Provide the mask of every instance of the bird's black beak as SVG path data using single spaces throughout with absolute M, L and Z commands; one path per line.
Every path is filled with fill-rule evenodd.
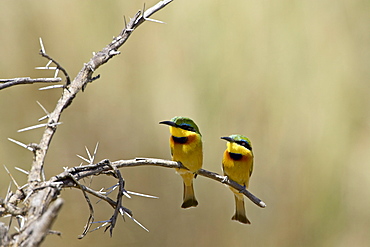
M 235 140 L 229 137 L 221 137 L 221 139 L 223 139 L 229 142 L 235 142 Z
M 168 125 L 173 127 L 177 127 L 177 126 L 174 122 L 170 121 L 163 121 L 159 122 L 159 124 L 163 124 Z

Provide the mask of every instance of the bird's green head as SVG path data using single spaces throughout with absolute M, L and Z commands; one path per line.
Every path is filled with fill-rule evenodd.
M 201 134 L 198 127 L 192 119 L 185 117 L 176 116 L 169 121 L 161 121 L 160 124 L 165 124 L 173 127 L 178 128 L 189 131 L 194 132 L 200 135 L 202 135 Z
M 252 151 L 252 145 L 250 140 L 246 137 L 242 135 L 235 134 L 227 137 L 221 137 L 221 139 L 223 139 L 231 143 L 235 143 L 239 145 L 244 147 L 250 151 Z

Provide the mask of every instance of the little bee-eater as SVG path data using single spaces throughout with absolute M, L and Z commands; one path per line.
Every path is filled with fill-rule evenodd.
M 224 175 L 241 185 L 247 188 L 249 184 L 249 180 L 253 170 L 253 157 L 252 146 L 250 141 L 247 137 L 240 135 L 232 135 L 228 137 L 220 137 L 227 141 L 227 148 L 224 153 L 222 162 L 222 166 Z M 234 194 L 236 210 L 232 220 L 235 220 L 245 224 L 250 224 L 245 211 L 243 194 L 233 188 L 230 188 Z
M 170 146 L 172 158 L 173 161 L 177 161 L 182 163 L 182 165 L 188 169 L 176 169 L 183 179 L 184 185 L 184 190 L 182 208 L 196 207 L 198 203 L 195 197 L 193 186 L 193 179 L 196 175 L 197 171 L 202 168 L 203 156 L 201 134 L 197 125 L 190 118 L 182 117 L 175 117 L 168 121 L 163 121 L 159 124 L 165 124 L 170 126 L 170 131 L 171 135 L 170 140 Z

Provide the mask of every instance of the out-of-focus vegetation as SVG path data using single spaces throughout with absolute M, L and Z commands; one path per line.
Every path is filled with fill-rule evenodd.
M 210 1 L 175 1 L 154 16 L 168 24 L 144 23 L 121 49 L 122 53 L 96 72 L 102 77 L 88 86 L 64 113 L 46 159 L 46 173 L 48 177 L 63 171 L 63 167 L 80 165 L 76 154 L 84 155 L 85 145 L 92 150 L 97 142 L 101 143 L 96 160 L 107 158 L 113 160 L 140 157 L 170 158 L 168 143 L 169 129 L 157 124 L 177 115 L 192 117 L 200 127 L 204 141 L 204 168 L 221 173 L 221 158 L 226 144 L 218 137 L 236 133 L 248 136 L 254 145 L 255 167 L 249 189 L 267 203 L 267 208 L 261 209 L 247 201 L 247 213 L 253 225 L 245 226 L 230 220 L 234 209 L 233 195 L 225 186 L 201 177 L 194 182 L 199 207 L 187 210 L 181 209 L 182 186 L 180 177 L 172 170 L 156 167 L 122 168 L 128 190 L 157 195 L 158 200 L 135 197 L 124 201 L 125 206 L 133 210 L 135 217 L 149 229 L 149 234 L 129 220 L 119 222 L 112 238 L 101 230 L 90 234 L 82 240 L 76 240 L 87 220 L 88 208 L 80 191 L 66 190 L 61 194 L 66 202 L 53 229 L 63 232 L 62 237 L 48 236 L 44 246 L 302 246 L 370 246 L 370 210 L 370 151 L 370 72 L 369 68 L 370 42 L 369 2 L 364 0 L 314 1 Z M 123 16 L 130 17 L 143 6 L 144 1 L 0 1 L 0 78 L 53 76 L 53 72 L 38 71 L 33 68 L 47 63 L 38 54 L 38 38 L 42 37 L 48 54 L 61 63 L 73 78 L 93 53 L 103 48 L 124 26 Z M 41 102 L 50 112 L 60 95 L 60 90 L 38 91 L 40 84 L 18 86 L 0 91 L 0 163 L 7 166 L 20 184 L 26 183 L 26 176 L 14 170 L 15 165 L 26 170 L 31 166 L 32 154 L 8 141 L 8 137 L 27 143 L 40 141 L 42 129 L 17 134 L 18 129 L 32 125 L 44 114 L 35 101 Z M 100 202 L 96 207 L 96 220 L 107 220 L 113 210 Z M 0 195 L 5 195 L 9 180 L 4 169 L 0 168 Z M 108 177 L 100 177 L 92 181 L 96 189 L 113 185 L 113 180 Z M 157 1 L 151 0 L 145 5 L 152 6 Z

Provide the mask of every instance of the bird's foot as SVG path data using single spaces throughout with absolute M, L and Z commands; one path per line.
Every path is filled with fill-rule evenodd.
M 245 186 L 241 186 L 244 188 L 239 191 L 241 193 L 243 193 L 245 190 L 246 192 L 246 186 L 244 185 Z

